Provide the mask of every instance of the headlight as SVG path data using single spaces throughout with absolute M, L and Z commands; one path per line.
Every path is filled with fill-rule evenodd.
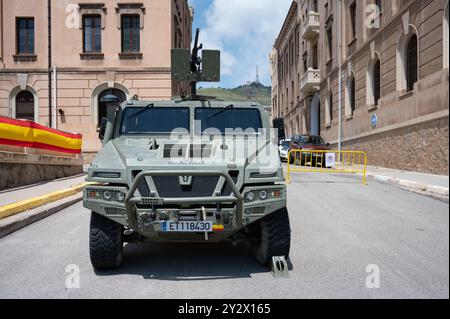
M 268 192 L 264 190 L 262 190 L 261 192 L 260 190 L 259 196 L 260 200 L 266 200 L 268 197 Z
M 247 202 L 251 202 L 255 200 L 255 193 L 253 192 L 248 192 L 247 194 L 246 192 L 245 199 Z
M 118 192 L 116 195 L 116 200 L 119 202 L 123 202 L 125 199 L 125 194 L 121 192 Z
M 111 191 L 104 191 L 103 194 L 103 198 L 108 201 L 111 200 L 112 196 L 112 195 Z
M 245 202 L 249 203 L 247 202 L 261 201 L 276 200 L 282 198 L 283 194 L 283 189 L 281 188 L 274 188 L 272 189 L 264 189 L 260 190 L 250 191 L 245 194 Z
M 120 191 L 121 190 L 105 189 L 86 189 L 86 193 L 87 199 L 90 199 L 107 201 L 123 203 L 125 199 L 126 195 L 126 193 L 125 195 L 126 190 Z

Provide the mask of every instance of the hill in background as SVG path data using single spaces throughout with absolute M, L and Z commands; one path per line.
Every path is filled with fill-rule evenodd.
M 271 106 L 271 87 L 264 86 L 260 83 L 253 82 L 234 88 L 230 89 L 222 88 L 202 88 L 200 86 L 197 93 L 200 95 L 211 96 L 215 97 L 219 100 L 244 101 L 254 101 L 259 103 L 265 106 Z

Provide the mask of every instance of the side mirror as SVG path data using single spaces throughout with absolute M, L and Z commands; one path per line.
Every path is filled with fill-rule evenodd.
M 101 141 L 103 141 L 106 130 L 107 122 L 107 118 L 105 117 L 104 116 L 101 120 L 101 121 L 98 132 L 98 136 Z
M 285 139 L 286 135 L 285 136 L 284 120 L 281 118 L 277 118 L 273 120 L 273 126 L 277 131 L 278 135 L 278 139 L 279 141 Z

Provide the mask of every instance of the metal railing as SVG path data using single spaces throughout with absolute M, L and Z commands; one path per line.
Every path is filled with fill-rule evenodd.
M 291 172 L 318 173 L 345 173 L 362 174 L 362 181 L 364 185 L 367 185 L 367 180 L 366 176 L 367 168 L 367 153 L 363 151 L 347 151 L 325 150 L 292 150 L 288 152 L 287 173 L 287 182 L 291 183 Z

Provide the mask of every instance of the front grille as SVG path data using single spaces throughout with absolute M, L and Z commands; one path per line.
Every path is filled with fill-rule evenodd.
M 144 197 L 142 203 L 148 205 L 160 205 L 160 203 L 152 199 L 156 191 L 161 198 L 173 198 L 196 197 L 210 197 L 215 195 L 214 192 L 219 185 L 220 176 L 192 176 L 190 182 L 186 185 L 182 182 L 180 182 L 180 176 L 154 176 L 140 179 L 137 189 L 140 194 L 136 193 L 135 196 Z M 228 196 L 232 194 L 231 186 L 225 181 L 221 189 L 219 189 L 221 196 Z M 239 171 L 229 171 L 230 176 L 235 183 L 238 183 Z M 133 179 L 142 171 L 132 171 Z M 155 190 L 152 185 L 151 181 L 153 182 Z
M 192 185 L 180 185 L 179 177 L 175 176 L 154 176 L 153 181 L 159 196 L 166 198 L 177 197 L 207 197 L 212 196 L 219 180 L 219 177 L 213 177 L 192 176 Z

